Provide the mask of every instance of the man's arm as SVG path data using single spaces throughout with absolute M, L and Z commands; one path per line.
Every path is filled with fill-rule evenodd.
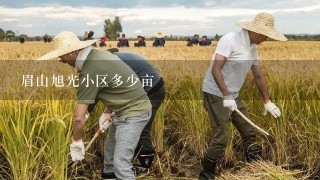
M 213 67 L 211 72 L 217 85 L 222 93 L 224 97 L 223 98 L 223 106 L 230 109 L 232 111 L 233 111 L 238 108 L 236 102 L 232 96 L 231 92 L 228 90 L 224 80 L 223 75 L 221 71 L 223 66 L 225 63 L 227 58 L 226 57 L 219 54 L 216 54 L 216 55 Z
M 270 102 L 269 94 L 268 93 L 265 80 L 263 75 L 260 69 L 259 65 L 254 65 L 251 67 L 255 82 L 259 90 L 259 91 L 262 96 L 264 100 L 265 105 L 266 103 Z
M 211 72 L 217 85 L 224 96 L 227 96 L 231 95 L 231 94 L 227 88 L 227 87 L 223 78 L 223 76 L 221 70 L 226 61 L 227 58 L 226 57 L 219 54 L 216 54 L 215 59 L 212 70 Z
M 87 112 L 88 106 L 87 104 L 76 104 L 74 115 L 73 126 L 73 139 L 75 140 L 79 140 L 82 138 L 82 134 L 81 136 L 84 126 L 84 125 L 86 118 L 85 116 Z

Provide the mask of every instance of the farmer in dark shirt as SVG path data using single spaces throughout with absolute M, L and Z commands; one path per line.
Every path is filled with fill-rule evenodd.
M 160 32 L 157 32 L 156 34 L 156 38 L 154 42 L 153 43 L 153 47 L 156 47 L 160 46 L 164 47 L 165 41 L 164 37 L 165 37 L 164 33 Z

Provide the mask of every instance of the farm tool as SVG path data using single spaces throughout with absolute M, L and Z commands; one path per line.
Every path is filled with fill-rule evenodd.
M 234 110 L 251 125 L 258 130 L 264 134 L 268 136 L 270 136 L 270 134 L 258 126 L 253 123 L 253 122 L 237 109 Z

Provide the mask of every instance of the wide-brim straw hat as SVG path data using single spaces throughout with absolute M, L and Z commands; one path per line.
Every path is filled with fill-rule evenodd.
M 157 37 L 155 38 L 164 38 L 165 37 L 164 33 L 160 32 L 157 32 L 155 36 Z
M 98 39 L 85 41 L 80 41 L 78 37 L 77 37 L 75 33 L 67 31 L 62 31 L 54 37 L 53 42 L 54 50 L 37 59 L 38 60 L 47 60 L 61 56 L 77 50 L 82 49 L 91 45 L 97 41 L 98 41 Z
M 267 36 L 275 40 L 282 41 L 287 41 L 287 38 L 281 33 L 277 31 L 276 30 L 274 27 L 274 18 L 271 14 L 267 13 L 261 13 L 257 14 L 254 20 L 250 21 L 240 21 L 235 24 L 242 28 L 253 32 Z

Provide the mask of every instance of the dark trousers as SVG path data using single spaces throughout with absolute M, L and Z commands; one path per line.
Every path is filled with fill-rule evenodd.
M 165 89 L 164 85 L 163 85 L 149 95 L 148 93 L 148 96 L 151 102 L 152 106 L 152 114 L 150 119 L 146 126 L 144 128 L 140 136 L 140 139 L 138 145 L 136 149 L 136 153 L 143 155 L 153 154 L 155 152 L 154 147 L 152 143 L 151 136 L 150 132 L 151 134 L 152 123 L 155 118 L 156 114 L 156 113 L 158 109 L 162 103 L 165 97 Z
M 208 112 L 210 120 L 212 121 L 213 137 L 212 141 L 210 142 L 207 151 L 206 149 L 206 154 L 209 158 L 214 159 L 219 159 L 223 157 L 228 140 L 228 133 L 230 120 L 239 132 L 243 140 L 244 151 L 253 151 L 261 148 L 257 143 L 256 133 L 256 129 L 244 120 L 240 115 L 235 112 L 231 112 L 227 107 L 223 107 L 223 98 L 209 93 L 203 92 L 204 104 L 205 107 Z M 236 101 L 238 109 L 246 116 L 249 117 L 249 115 L 246 109 L 244 104 L 240 98 L 241 97 L 236 97 Z

